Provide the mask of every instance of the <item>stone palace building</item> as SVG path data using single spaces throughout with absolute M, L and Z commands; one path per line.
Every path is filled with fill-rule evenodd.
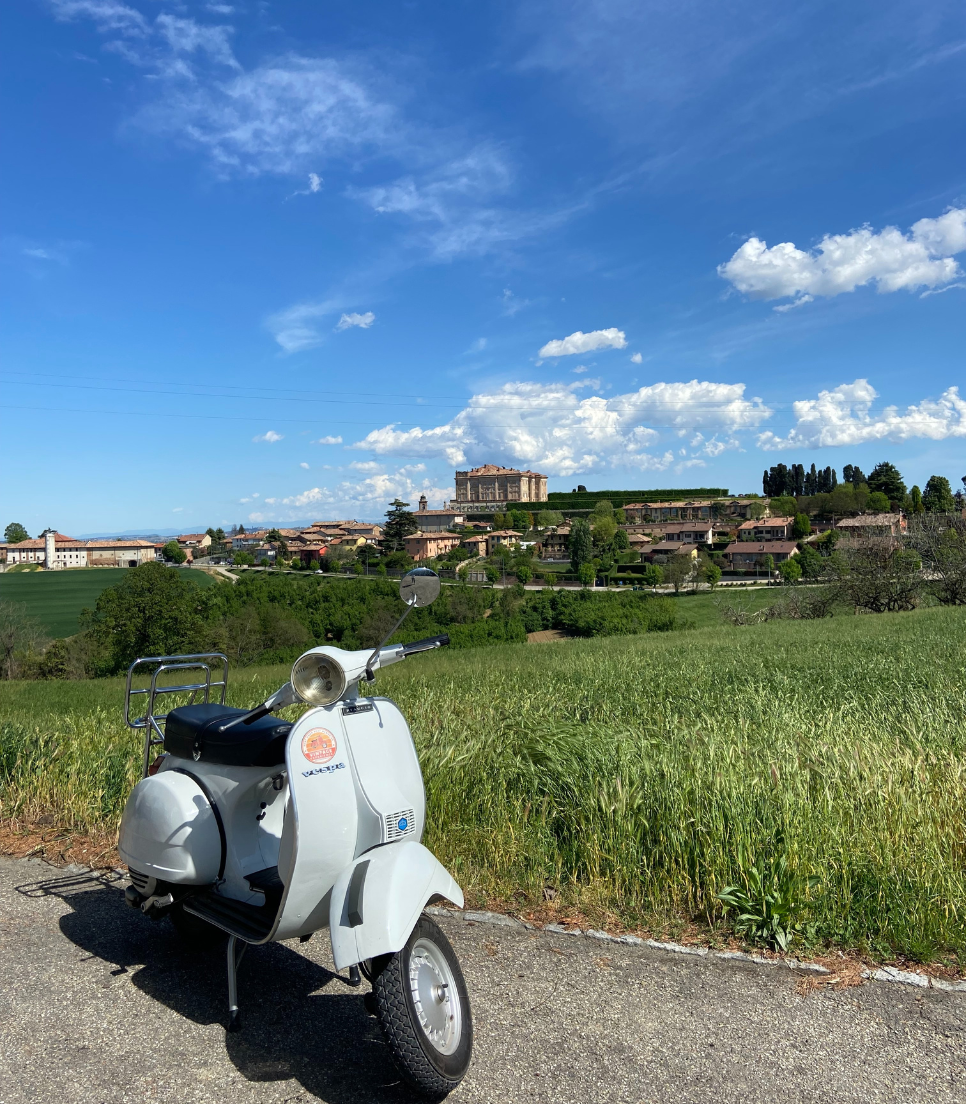
M 547 502 L 547 476 L 528 470 L 524 471 L 487 464 L 468 471 L 455 472 L 456 495 L 450 507 L 472 510 L 492 510 L 505 508 L 507 502 Z

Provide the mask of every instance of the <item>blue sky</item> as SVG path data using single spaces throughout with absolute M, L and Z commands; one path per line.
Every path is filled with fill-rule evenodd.
M 869 467 L 889 457 L 911 482 L 966 475 L 966 401 L 961 396 L 966 307 L 966 6 L 953 2 L 755 3 L 696 0 L 480 3 L 176 2 L 172 0 L 9 0 L 4 9 L 2 231 L 3 521 L 81 532 L 354 516 L 377 519 L 395 494 L 440 504 L 452 494 L 452 470 L 491 461 L 546 472 L 552 489 L 717 485 L 759 491 L 762 469 L 780 461 Z

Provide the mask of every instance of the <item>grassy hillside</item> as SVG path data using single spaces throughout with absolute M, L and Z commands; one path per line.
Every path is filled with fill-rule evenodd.
M 78 619 L 82 608 L 93 607 L 102 590 L 117 583 L 131 569 L 123 568 L 79 568 L 70 570 L 46 572 L 7 572 L 0 574 L 0 600 L 23 603 L 53 638 L 69 636 L 79 631 Z M 183 574 L 202 586 L 211 585 L 216 581 L 204 571 L 184 570 Z
M 719 927 L 733 922 L 716 895 L 727 886 L 739 886 L 762 908 L 777 896 L 791 903 L 782 923 L 797 927 L 799 943 L 859 948 L 881 956 L 966 956 L 966 609 L 935 608 L 909 613 L 602 639 L 434 653 L 415 657 L 377 676 L 376 692 L 393 696 L 409 718 L 423 763 L 429 803 L 427 841 L 478 903 L 501 900 L 514 908 L 546 908 L 545 889 L 554 890 L 554 907 L 579 909 L 599 922 L 668 931 L 688 922 Z M 115 826 L 136 773 L 140 739 L 121 725 L 122 682 L 104 679 L 95 683 L 7 683 L 0 701 L 0 817 L 32 822 L 44 814 L 75 828 Z M 231 701 L 252 704 L 287 678 L 287 669 L 251 668 L 232 674 Z

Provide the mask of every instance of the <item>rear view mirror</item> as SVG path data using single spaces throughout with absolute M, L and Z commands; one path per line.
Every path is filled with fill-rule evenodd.
M 439 576 L 429 568 L 417 567 L 408 572 L 400 581 L 399 591 L 401 598 L 408 606 L 418 608 L 427 606 L 434 602 L 439 595 L 441 587 Z

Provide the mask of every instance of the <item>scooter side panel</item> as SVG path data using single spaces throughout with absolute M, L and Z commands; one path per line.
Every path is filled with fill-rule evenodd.
M 425 820 L 425 795 L 421 771 L 409 727 L 399 708 L 386 697 L 359 699 L 355 706 L 358 711 L 344 716 L 344 725 L 359 785 L 369 806 L 376 814 L 378 835 L 364 842 L 361 849 L 406 837 L 421 839 Z
M 434 897 L 442 897 L 461 907 L 465 904 L 462 890 L 434 855 L 413 838 L 368 851 L 344 870 L 332 888 L 330 906 L 330 933 L 335 964 L 338 969 L 384 954 L 393 953 L 402 949 L 426 904 Z
M 172 769 L 141 780 L 132 792 L 125 806 L 119 833 L 119 853 L 124 862 L 141 873 L 175 884 L 204 885 L 213 883 L 218 876 L 221 857 L 221 837 L 215 815 L 203 791 L 194 780 Z
M 286 886 L 281 913 L 272 938 L 283 939 L 315 931 L 328 923 L 328 894 L 340 873 L 353 860 L 358 828 L 358 807 L 341 712 L 342 703 L 309 711 L 293 727 L 288 739 L 286 758 L 291 804 L 287 810 L 280 849 L 279 876 Z

